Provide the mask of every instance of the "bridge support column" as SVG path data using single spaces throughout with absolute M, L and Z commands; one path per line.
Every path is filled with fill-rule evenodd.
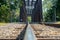
M 43 17 L 42 16 L 42 0 L 37 0 L 34 7 L 32 14 L 32 22 L 42 22 Z
M 23 0 L 23 3 L 21 7 L 20 8 L 20 22 L 26 22 L 27 18 L 26 10 L 25 5 L 25 0 Z

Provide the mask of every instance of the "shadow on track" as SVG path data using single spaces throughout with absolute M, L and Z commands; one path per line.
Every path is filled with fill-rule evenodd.
M 24 37 L 26 30 L 28 24 L 27 23 L 24 29 L 23 29 L 16 39 L 17 40 L 23 40 L 24 38 Z

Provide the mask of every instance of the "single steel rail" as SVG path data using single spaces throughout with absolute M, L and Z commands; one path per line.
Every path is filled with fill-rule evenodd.
M 37 40 L 35 36 L 34 32 L 30 24 L 28 23 L 27 27 L 24 38 L 23 40 Z

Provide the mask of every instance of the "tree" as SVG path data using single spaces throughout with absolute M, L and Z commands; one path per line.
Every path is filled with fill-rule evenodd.
M 57 10 L 55 10 L 56 8 L 55 7 L 57 0 L 44 0 L 43 3 L 43 15 L 44 21 L 51 22 L 52 21 L 56 21 L 56 15 L 55 14 L 57 13 L 53 12 Z M 52 15 L 54 16 L 51 16 Z M 50 17 L 51 17 L 51 18 L 50 19 Z M 55 18 L 54 19 L 54 17 L 55 17 Z
M 17 18 L 19 17 L 18 13 L 19 15 L 19 9 L 22 3 L 21 4 L 21 0 L 0 0 L 0 22 L 17 22 L 19 20 Z M 16 10 L 17 10 L 17 11 L 16 12 Z
M 56 5 L 54 6 L 56 6 L 57 14 L 57 21 L 60 21 L 60 0 L 58 0 Z

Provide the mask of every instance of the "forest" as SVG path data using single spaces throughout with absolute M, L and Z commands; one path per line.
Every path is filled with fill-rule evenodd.
M 43 3 L 43 13 L 44 17 L 43 15 L 44 21 L 49 22 L 53 22 L 60 21 L 60 0 L 44 0 Z
M 22 0 L 0 0 L 0 22 L 19 22 L 20 12 L 20 8 L 23 4 Z M 60 0 L 42 0 L 42 8 L 43 20 L 45 22 L 55 22 L 60 21 Z M 30 19 L 28 18 L 28 20 L 32 20 Z

